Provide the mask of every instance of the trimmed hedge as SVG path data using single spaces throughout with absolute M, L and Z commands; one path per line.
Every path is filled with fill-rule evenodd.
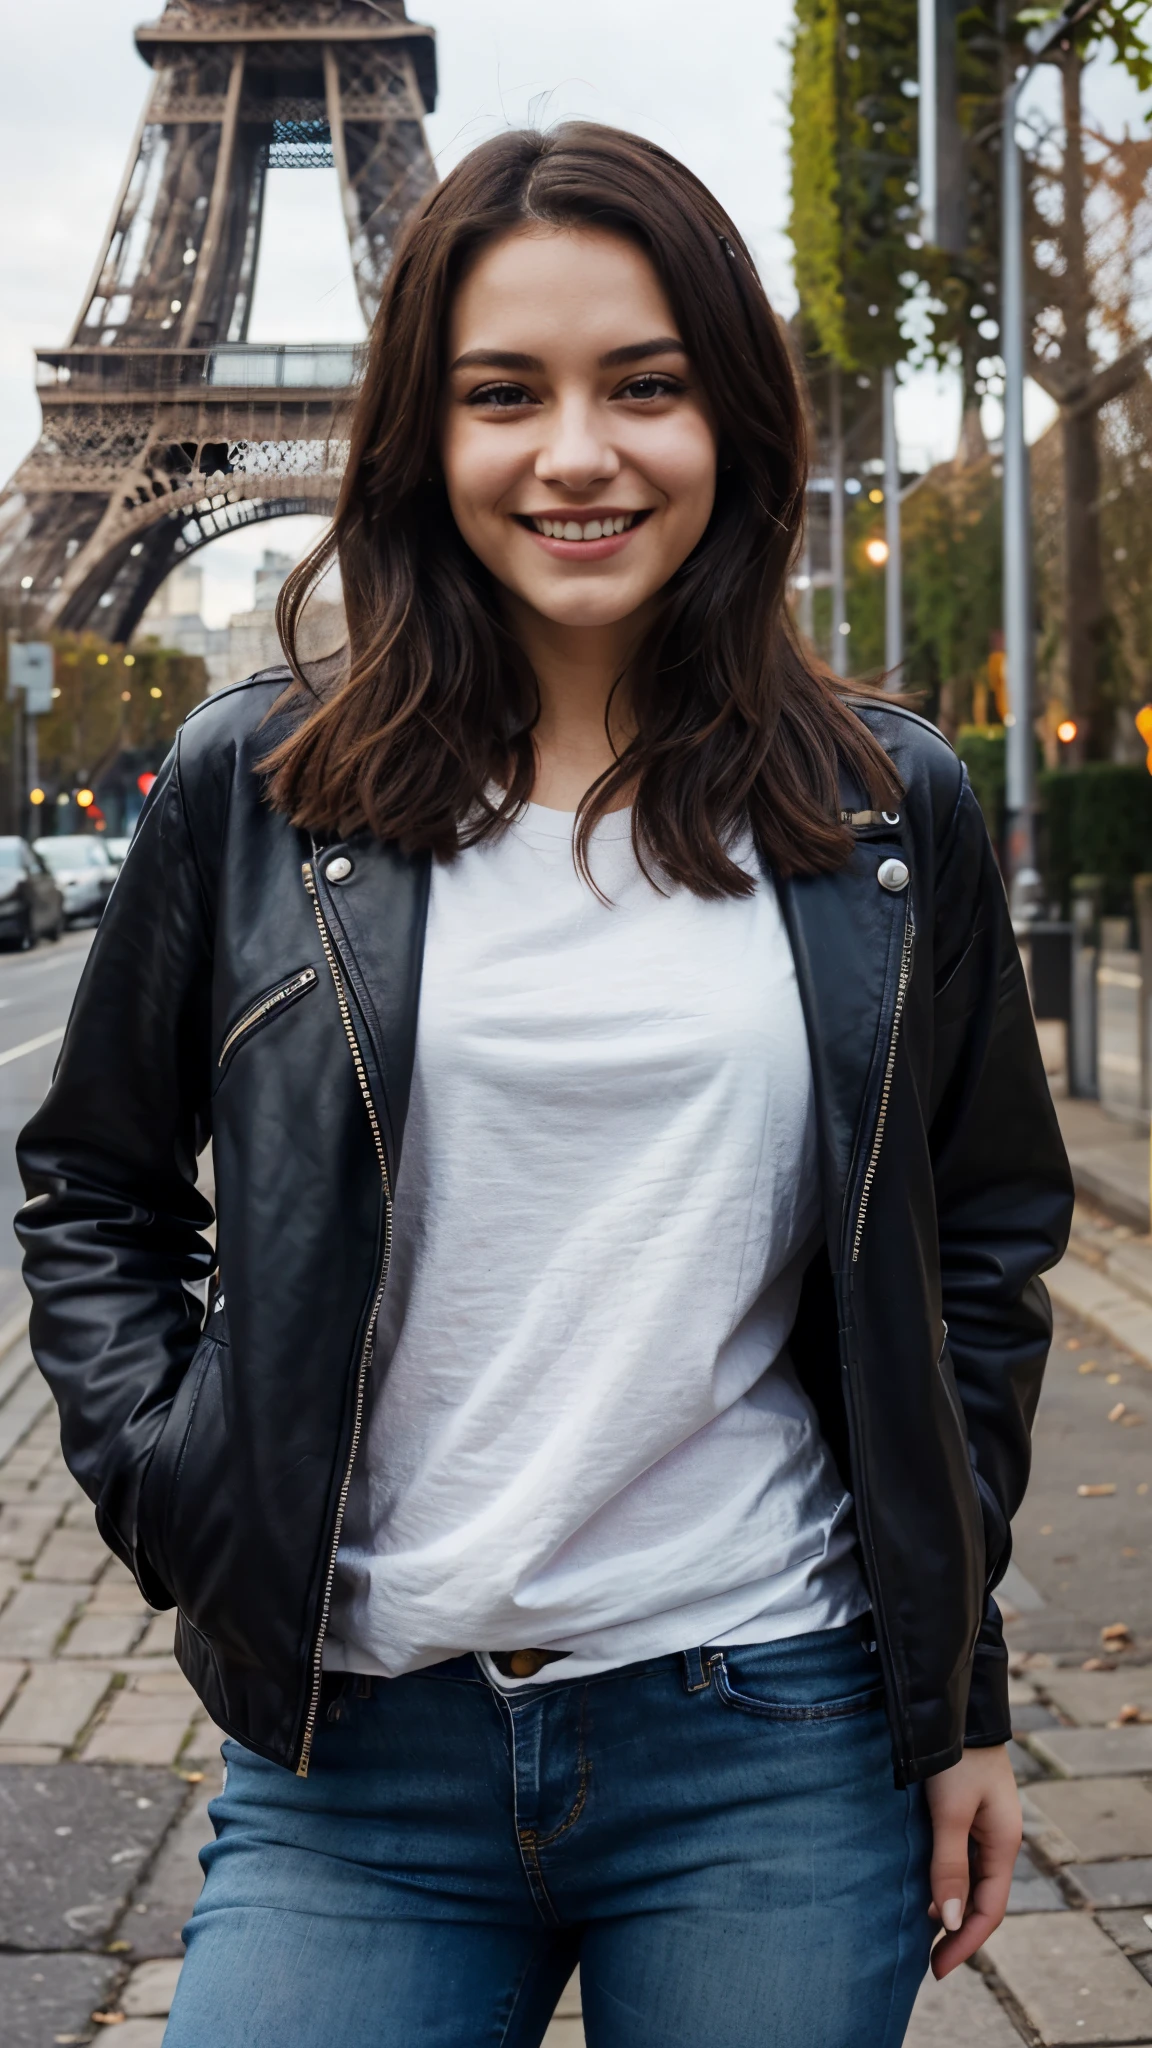
M 1049 897 L 1059 902 L 1063 916 L 1069 915 L 1071 877 L 1080 874 L 1100 875 L 1104 882 L 1103 915 L 1131 915 L 1133 875 L 1152 872 L 1152 776 L 1143 764 L 1099 762 L 1073 769 L 1046 771 L 1038 778 L 1041 813 L 1041 858 Z

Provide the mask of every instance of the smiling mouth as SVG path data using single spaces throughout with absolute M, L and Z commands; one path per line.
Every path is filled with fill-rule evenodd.
M 650 516 L 648 509 L 629 513 L 606 514 L 581 520 L 571 517 L 564 519 L 550 516 L 514 515 L 522 526 L 547 538 L 572 542 L 591 542 L 613 537 L 631 530 Z

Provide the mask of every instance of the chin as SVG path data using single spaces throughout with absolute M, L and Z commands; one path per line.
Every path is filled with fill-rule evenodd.
M 572 587 L 567 589 L 521 590 L 518 594 L 534 611 L 554 624 L 574 629 L 605 628 L 621 624 L 647 605 L 657 593 L 646 589 L 619 591 Z

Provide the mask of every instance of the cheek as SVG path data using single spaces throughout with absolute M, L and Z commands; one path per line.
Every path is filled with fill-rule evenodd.
M 672 514 L 687 523 L 705 525 L 710 514 L 715 495 L 717 472 L 717 451 L 715 438 L 708 423 L 702 418 L 682 417 L 668 423 L 669 431 L 657 439 L 649 450 L 645 466 L 651 479 L 666 496 Z
M 454 420 L 446 429 L 441 441 L 441 459 L 450 502 L 458 519 L 474 521 L 494 511 L 499 501 L 514 480 L 518 466 L 510 436 L 480 430 L 466 418 Z

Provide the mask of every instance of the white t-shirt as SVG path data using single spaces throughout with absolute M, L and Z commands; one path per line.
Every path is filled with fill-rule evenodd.
M 843 1624 L 868 1607 L 854 1553 L 851 1508 L 785 1349 L 805 1265 L 820 1239 L 811 1066 L 791 951 L 773 887 L 760 873 L 750 844 L 736 855 L 758 879 L 752 896 L 705 901 L 678 887 L 659 894 L 634 861 L 628 812 L 612 814 L 593 835 L 592 870 L 606 903 L 575 873 L 571 815 L 533 806 L 502 838 L 433 868 L 411 1098 L 397 1186 L 390 1274 L 382 1306 L 365 1431 L 342 1530 L 326 1666 L 393 1677 L 463 1652 L 547 1648 L 570 1653 L 536 1681 L 577 1676 L 700 1644 L 760 1641 Z

